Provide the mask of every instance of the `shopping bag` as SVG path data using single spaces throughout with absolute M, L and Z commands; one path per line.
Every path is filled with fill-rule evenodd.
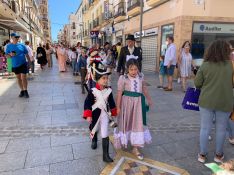
M 11 58 L 7 58 L 7 69 L 8 73 L 11 73 L 12 71 L 12 59 Z
M 182 103 L 182 107 L 185 109 L 199 111 L 199 107 L 198 102 L 200 94 L 200 90 L 197 90 L 199 89 L 189 87 L 189 89 L 188 87 L 184 98 Z

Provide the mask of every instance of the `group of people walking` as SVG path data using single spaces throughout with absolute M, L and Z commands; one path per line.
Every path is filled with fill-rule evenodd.
M 108 162 L 113 162 L 113 159 L 109 155 L 109 135 L 108 131 L 109 121 L 115 122 L 114 121 L 111 116 L 118 116 L 116 124 L 111 124 L 114 128 L 114 137 L 115 147 L 119 149 L 122 147 L 126 148 L 129 143 L 133 146 L 132 152 L 138 159 L 143 160 L 143 155 L 140 150 L 146 144 L 151 143 L 151 135 L 147 126 L 146 113 L 147 109 L 152 105 L 152 100 L 149 94 L 144 80 L 144 76 L 141 72 L 141 66 L 142 56 L 141 49 L 135 46 L 135 39 L 133 35 L 129 35 L 127 38 L 127 46 L 121 48 L 118 57 L 117 71 L 120 76 L 117 85 L 118 86 L 116 104 L 114 100 L 111 87 L 108 80 L 113 68 L 109 66 L 112 61 L 109 57 L 113 58 L 113 51 L 108 48 L 109 43 L 105 43 L 104 52 L 107 48 L 106 56 L 102 58 L 98 53 L 98 50 L 94 48 L 90 51 L 90 56 L 87 63 L 88 67 L 88 78 L 91 82 L 89 88 L 89 92 L 84 104 L 84 112 L 83 116 L 90 124 L 90 128 L 92 141 L 91 148 L 96 149 L 97 148 L 98 132 L 98 127 L 102 139 L 103 157 L 103 161 Z
M 42 69 L 48 62 L 48 67 L 52 67 L 51 53 L 55 53 L 58 60 L 60 72 L 66 72 L 66 63 L 69 59 L 73 68 L 73 75 L 79 72 L 81 76 L 81 81 L 82 93 L 85 93 L 85 89 L 89 92 L 84 103 L 84 111 L 83 116 L 90 124 L 90 129 L 92 141 L 91 148 L 96 150 L 99 131 L 102 138 L 103 158 L 104 162 L 112 162 L 113 160 L 109 155 L 109 134 L 108 129 L 109 123 L 114 129 L 114 144 L 117 149 L 127 147 L 129 143 L 132 145 L 132 153 L 141 161 L 144 157 L 140 149 L 153 141 L 147 125 L 146 113 L 152 105 L 152 100 L 147 89 L 143 73 L 141 71 L 142 59 L 142 49 L 135 46 L 135 39 L 133 35 L 128 35 L 127 39 L 127 46 L 122 48 L 120 43 L 112 47 L 107 41 L 103 47 L 96 45 L 88 49 L 84 47 L 79 43 L 74 47 L 69 50 L 61 44 L 57 46 L 54 50 L 47 44 L 44 48 L 40 45 L 37 49 L 36 58 Z M 215 125 L 216 133 L 214 162 L 222 162 L 224 158 L 224 143 L 226 136 L 227 128 L 229 135 L 229 142 L 234 145 L 234 122 L 231 114 L 233 111 L 233 66 L 232 61 L 234 61 L 234 41 L 227 42 L 222 40 L 218 40 L 213 42 L 207 50 L 204 58 L 204 62 L 197 72 L 194 82 L 196 88 L 201 90 L 199 102 L 201 118 L 200 141 L 200 151 L 198 154 L 198 161 L 204 163 L 207 159 L 209 138 L 213 125 Z M 180 68 L 183 88 L 185 91 L 186 85 L 186 79 L 191 75 L 192 57 L 190 53 L 191 44 L 187 40 L 183 45 L 178 58 L 176 56 L 176 49 L 173 37 L 168 36 L 167 39 L 168 45 L 165 56 L 160 57 L 160 83 L 165 73 L 168 77 L 168 86 L 164 87 L 164 91 L 172 91 L 172 77 L 177 63 Z M 34 54 L 29 46 L 29 42 L 22 44 L 18 42 L 20 37 L 17 33 L 11 33 L 12 42 L 6 45 L 6 56 L 12 59 L 12 70 L 16 75 L 20 89 L 19 97 L 29 98 L 26 75 L 29 69 L 34 63 Z M 115 68 L 119 75 L 117 86 L 116 102 L 114 99 L 111 87 L 116 85 L 111 83 L 111 74 Z M 118 116 L 116 121 L 111 116 Z M 164 85 L 160 84 L 160 88 Z

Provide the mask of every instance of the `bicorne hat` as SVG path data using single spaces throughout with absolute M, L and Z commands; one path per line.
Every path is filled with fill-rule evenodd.
M 107 71 L 107 69 L 103 64 L 102 62 L 98 60 L 94 60 L 94 62 L 92 62 L 90 66 L 91 66 L 91 72 L 95 81 L 99 80 L 103 75 L 109 75 L 112 73 L 109 71 Z

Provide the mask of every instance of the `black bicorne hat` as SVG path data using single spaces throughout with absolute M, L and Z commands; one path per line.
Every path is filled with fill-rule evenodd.
M 96 60 L 89 66 L 91 66 L 91 70 L 93 77 L 95 80 L 96 81 L 100 79 L 103 75 L 110 75 L 111 73 L 111 72 L 106 70 L 108 69 L 103 65 L 101 61 Z

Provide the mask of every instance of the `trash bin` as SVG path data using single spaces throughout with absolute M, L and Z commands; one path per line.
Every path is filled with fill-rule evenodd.
M 11 73 L 12 71 L 12 59 L 11 58 L 7 58 L 7 69 L 8 73 Z

